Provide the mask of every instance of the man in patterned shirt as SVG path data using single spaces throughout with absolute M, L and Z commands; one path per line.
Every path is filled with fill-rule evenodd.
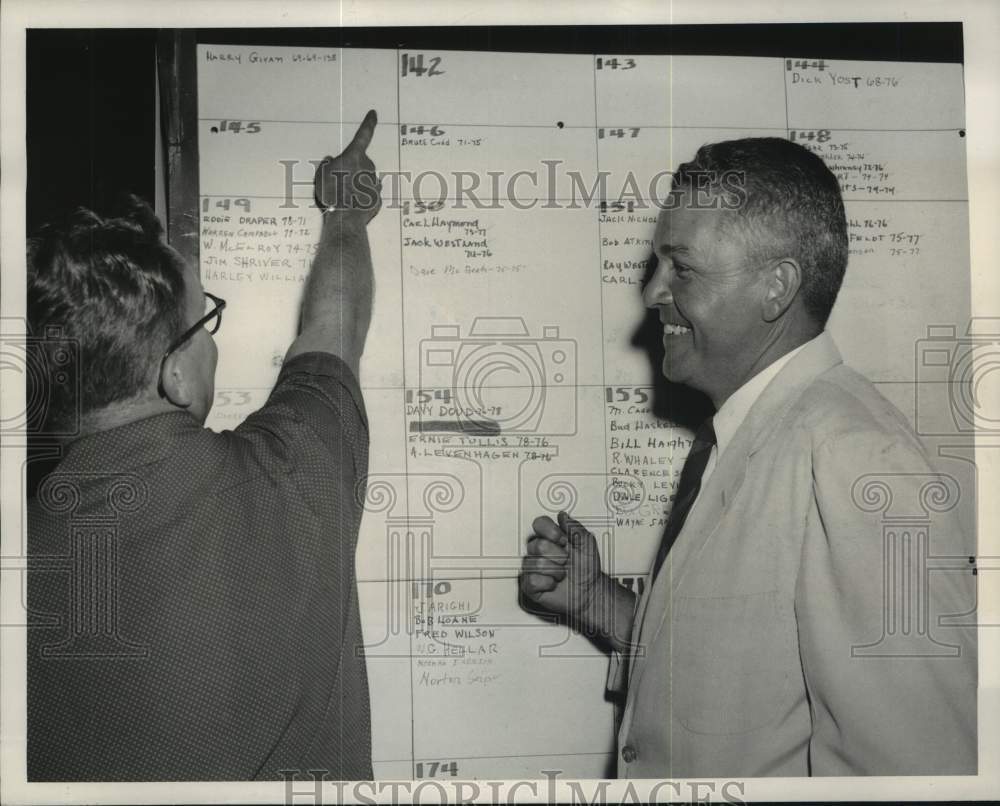
M 75 355 L 78 396 L 64 393 L 69 385 L 49 378 L 51 422 L 78 420 L 79 432 L 29 504 L 28 777 L 32 781 L 277 779 L 284 770 L 325 770 L 329 779 L 371 779 L 369 703 L 354 564 L 367 464 L 368 428 L 357 374 L 371 315 L 373 280 L 366 226 L 380 206 L 374 166 L 365 154 L 377 121 L 370 111 L 346 151 L 321 163 L 316 172 L 316 199 L 325 210 L 319 247 L 306 284 L 299 331 L 266 404 L 232 432 L 215 433 L 203 427 L 213 400 L 217 350 L 212 335 L 220 325 L 224 301 L 203 291 L 197 271 L 161 240 L 160 226 L 147 205 L 138 202 L 125 218 L 103 218 L 82 210 L 66 232 L 47 231 L 31 245 L 29 260 L 29 317 L 33 334 L 59 332 L 61 339 L 39 339 L 49 366 L 65 371 L 62 361 Z

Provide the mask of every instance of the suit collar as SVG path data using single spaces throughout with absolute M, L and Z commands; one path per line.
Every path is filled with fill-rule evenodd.
M 734 435 L 731 443 L 703 488 L 697 502 L 672 550 L 674 573 L 670 575 L 674 588 L 683 577 L 684 567 L 688 558 L 694 556 L 717 526 L 730 502 L 737 493 L 745 477 L 748 459 L 766 443 L 780 425 L 785 415 L 809 384 L 822 374 L 843 361 L 830 335 L 825 331 L 804 346 L 775 376 L 753 404 L 744 421 Z
M 802 346 L 801 350 L 783 367 L 767 386 L 749 411 L 746 419 L 734 438 L 734 447 L 742 432 L 747 442 L 745 452 L 747 456 L 752 455 L 765 443 L 779 423 L 783 414 L 787 411 L 811 382 L 830 369 L 842 363 L 842 357 L 830 334 L 825 330 Z
M 749 457 L 762 447 L 780 424 L 784 416 L 809 384 L 821 375 L 842 362 L 841 356 L 830 335 L 825 331 L 806 344 L 773 378 L 754 403 L 701 492 L 699 497 L 654 584 L 649 587 L 637 613 L 640 645 L 650 646 L 670 610 L 669 600 L 683 580 L 691 559 L 695 558 L 718 526 L 726 510 L 744 481 Z M 639 662 L 635 671 L 637 678 L 643 665 Z M 653 605 L 649 600 L 655 597 L 657 601 Z
M 774 378 L 786 364 L 805 348 L 808 342 L 806 342 L 781 356 L 751 378 L 732 394 L 722 405 L 713 417 L 713 423 L 717 441 L 718 455 L 721 456 L 746 418 L 753 405 Z
M 671 553 L 676 553 L 673 578 L 678 583 L 683 575 L 683 563 L 713 531 L 744 480 L 748 459 L 766 443 L 780 426 L 785 415 L 809 384 L 822 374 L 843 361 L 830 335 L 825 331 L 805 345 L 773 378 L 751 407 L 724 454 L 720 455 L 716 469 L 707 480 L 682 532 Z

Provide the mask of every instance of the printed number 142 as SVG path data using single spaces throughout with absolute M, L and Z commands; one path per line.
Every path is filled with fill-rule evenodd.
M 411 55 L 404 52 L 401 56 L 401 76 L 405 77 L 411 74 L 417 76 L 432 76 L 444 74 L 446 72 L 439 68 L 441 61 L 441 57 L 431 57 L 429 60 L 429 66 L 424 67 L 424 54 Z

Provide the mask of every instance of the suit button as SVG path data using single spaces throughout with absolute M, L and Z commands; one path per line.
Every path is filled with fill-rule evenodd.
M 632 745 L 626 745 L 622 748 L 621 755 L 624 762 L 630 764 L 636 761 L 637 757 L 637 753 L 635 749 Z

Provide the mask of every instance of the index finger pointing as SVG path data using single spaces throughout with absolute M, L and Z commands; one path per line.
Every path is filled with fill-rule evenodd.
M 377 115 L 374 109 L 368 111 L 364 119 L 360 125 L 351 142 L 345 150 L 356 149 L 363 151 L 367 149 L 371 142 L 377 122 Z

